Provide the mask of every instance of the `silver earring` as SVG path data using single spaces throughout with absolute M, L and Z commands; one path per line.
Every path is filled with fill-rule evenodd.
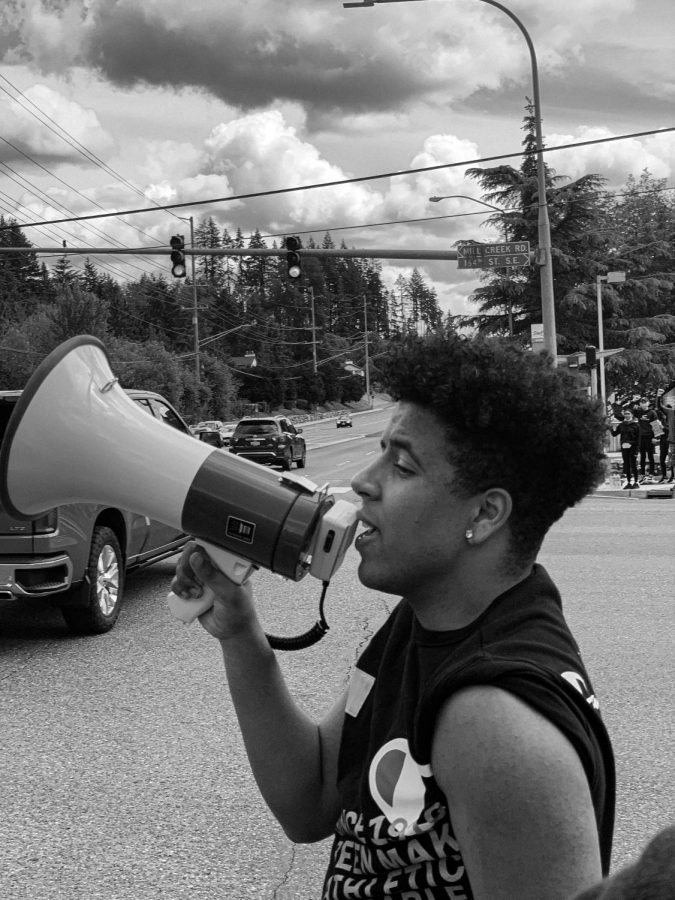
M 473 533 L 472 529 L 467 529 L 465 533 L 465 538 L 468 543 L 471 543 L 473 539 Z

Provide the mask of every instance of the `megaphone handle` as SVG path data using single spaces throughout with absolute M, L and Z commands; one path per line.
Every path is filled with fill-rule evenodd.
M 196 541 L 197 546 L 205 551 L 214 565 L 233 582 L 239 585 L 245 582 L 257 567 L 247 559 L 239 557 L 205 541 Z M 213 606 L 215 596 L 213 591 L 208 587 L 204 585 L 202 595 L 195 599 L 183 599 L 172 592 L 168 594 L 167 600 L 171 614 L 185 624 L 191 624 L 201 615 Z

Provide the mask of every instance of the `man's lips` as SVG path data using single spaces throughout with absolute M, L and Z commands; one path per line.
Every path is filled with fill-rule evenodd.
M 359 529 L 356 538 L 355 543 L 357 546 L 367 541 L 379 532 L 377 527 L 365 520 L 361 519 L 359 522 Z

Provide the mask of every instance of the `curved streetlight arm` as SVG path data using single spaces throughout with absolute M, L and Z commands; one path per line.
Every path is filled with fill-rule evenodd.
M 533 101 L 535 113 L 535 133 L 537 168 L 538 200 L 538 263 L 540 267 L 540 279 L 543 329 L 544 333 L 544 350 L 550 354 L 555 365 L 557 354 L 557 345 L 552 268 L 550 225 L 546 193 L 546 182 L 543 149 L 541 106 L 537 58 L 532 40 L 524 25 L 514 13 L 501 3 L 491 0 L 481 0 L 505 13 L 517 26 L 525 39 L 530 55 L 532 75 Z M 361 0 L 361 2 L 343 2 L 343 7 L 368 7 L 377 3 L 404 2 L 406 0 Z
M 433 196 L 428 198 L 430 202 L 438 202 L 447 199 L 466 199 L 482 205 L 501 214 L 505 213 L 507 211 L 502 208 L 473 197 L 466 195 L 447 195 L 443 196 Z M 508 232 L 506 224 L 502 223 L 504 230 L 504 240 L 508 242 Z
M 466 199 L 483 205 L 498 212 L 505 212 L 502 208 L 495 206 L 477 198 L 472 197 L 468 195 L 444 195 L 442 196 L 432 196 L 428 198 L 429 201 L 435 203 L 447 199 Z
M 557 351 L 557 341 L 555 319 L 554 292 L 552 272 L 551 238 L 547 199 L 545 165 L 543 155 L 543 143 L 541 105 L 537 57 L 530 35 L 520 20 L 510 9 L 495 0 L 480 0 L 504 12 L 516 25 L 525 39 L 530 54 L 533 94 L 537 171 L 538 199 L 538 236 L 540 276 L 544 348 L 556 361 Z

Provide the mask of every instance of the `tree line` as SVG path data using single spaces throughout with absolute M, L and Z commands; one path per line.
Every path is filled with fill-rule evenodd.
M 49 269 L 34 252 L 0 254 L 0 389 L 21 388 L 42 358 L 62 341 L 77 334 L 92 334 L 103 341 L 122 386 L 158 390 L 190 418 L 234 418 L 252 408 L 310 409 L 318 405 L 349 403 L 362 398 L 366 382 L 356 371 L 366 364 L 366 336 L 371 384 L 377 385 L 377 360 L 392 340 L 409 331 L 446 329 L 485 333 L 529 346 L 532 325 L 542 321 L 538 266 L 486 271 L 471 298 L 477 307 L 474 315 L 442 315 L 436 293 L 416 268 L 388 289 L 383 282 L 379 261 L 339 257 L 303 257 L 303 276 L 296 282 L 288 278 L 283 256 L 196 256 L 195 279 L 175 279 L 163 274 L 146 274 L 123 283 L 87 258 L 81 271 L 74 269 L 65 254 Z M 596 279 L 610 271 L 625 271 L 625 283 L 602 283 L 605 348 L 620 349 L 606 364 L 607 391 L 648 391 L 675 380 L 675 316 L 673 310 L 675 279 L 675 202 L 665 182 L 644 171 L 639 178 L 629 176 L 623 189 L 610 194 L 602 174 L 589 174 L 573 181 L 545 166 L 551 231 L 558 354 L 572 354 L 598 342 Z M 466 174 L 480 186 L 484 201 L 498 208 L 488 220 L 507 240 L 537 246 L 538 197 L 533 113 L 529 106 L 523 123 L 525 153 L 520 167 L 471 168 Z M 195 246 L 213 249 L 254 249 L 268 246 L 258 230 L 245 237 L 240 228 L 233 235 L 208 216 L 195 227 Z M 0 247 L 33 247 L 15 220 L 0 216 Z M 196 304 L 199 344 L 199 373 L 196 366 L 194 316 Z M 320 247 L 335 250 L 331 233 L 325 233 Z M 305 248 L 319 247 L 310 237 Z
M 390 338 L 414 328 L 438 329 L 443 321 L 436 294 L 417 270 L 397 284 L 396 295 L 382 284 L 380 262 L 354 259 L 303 257 L 303 278 L 289 281 L 282 256 L 195 256 L 195 278 L 175 279 L 168 274 L 146 274 L 123 284 L 86 259 L 82 271 L 76 270 L 64 254 L 50 270 L 41 262 L 17 222 L 0 216 L 0 246 L 29 248 L 27 253 L 0 253 L 0 389 L 21 388 L 40 361 L 61 342 L 77 334 L 90 334 L 104 341 L 113 369 L 123 386 L 156 390 L 168 397 L 190 419 L 211 418 L 232 419 L 251 409 L 310 409 L 322 404 L 344 404 L 362 399 L 365 386 L 366 337 L 370 372 L 376 379 L 377 358 Z M 258 230 L 245 239 L 240 229 L 232 236 L 209 216 L 195 228 L 195 247 L 213 248 L 267 248 Z M 197 372 L 193 315 L 197 314 L 199 351 Z M 325 234 L 321 247 L 335 248 L 330 233 Z

